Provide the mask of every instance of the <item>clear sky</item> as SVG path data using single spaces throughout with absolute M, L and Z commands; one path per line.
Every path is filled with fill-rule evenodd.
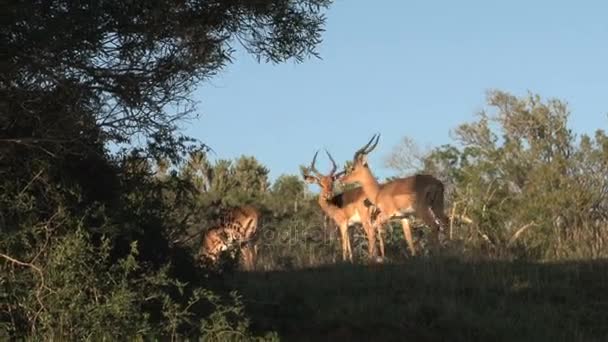
M 522 1 L 387 1 L 337 0 L 328 11 L 324 40 L 319 49 L 323 60 L 311 59 L 301 64 L 290 62 L 282 65 L 258 64 L 253 57 L 238 53 L 234 64 L 195 93 L 200 118 L 186 126 L 187 133 L 209 144 L 220 158 L 235 158 L 242 154 L 253 155 L 270 169 L 272 179 L 283 173 L 298 174 L 300 164 L 309 163 L 316 149 L 328 148 L 339 162 L 345 161 L 376 132 L 383 134 L 378 147 L 369 157 L 376 176 L 385 177 L 393 172 L 384 168 L 382 160 L 403 136 L 410 136 L 421 145 L 436 146 L 451 142 L 450 133 L 458 124 L 474 119 L 474 114 L 484 107 L 486 90 L 498 89 L 522 96 L 529 90 L 546 98 L 559 98 L 569 103 L 571 111 L 571 128 L 580 133 L 608 127 L 608 1 Z M 327 159 L 321 158 L 318 165 L 321 170 L 329 167 Z

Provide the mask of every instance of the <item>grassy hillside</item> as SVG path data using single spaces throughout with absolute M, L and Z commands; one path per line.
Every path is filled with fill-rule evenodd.
M 557 264 L 490 262 L 426 259 L 418 258 L 401 264 L 367 265 L 336 265 L 310 269 L 233 274 L 224 279 L 226 283 L 238 289 L 244 296 L 254 329 L 261 331 L 275 330 L 284 341 L 367 341 L 371 340 L 398 341 L 608 341 L 608 262 L 561 263 Z

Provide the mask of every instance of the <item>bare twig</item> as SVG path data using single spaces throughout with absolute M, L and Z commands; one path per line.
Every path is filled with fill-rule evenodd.
M 464 214 L 459 214 L 461 215 L 457 215 L 454 217 L 461 221 L 465 223 L 466 224 L 473 224 L 473 220 Z
M 0 253 L 0 256 L 13 264 L 30 268 L 34 270 L 39 275 L 40 279 L 40 284 L 36 290 L 36 294 L 35 296 L 37 301 L 40 306 L 40 308 L 36 313 L 32 321 L 36 321 L 36 320 L 40 313 L 46 309 L 42 301 L 42 290 L 45 289 L 50 291 L 55 292 L 47 286 L 45 284 L 45 280 L 44 275 L 42 271 L 39 267 L 35 265 L 30 262 L 24 262 L 11 257 L 3 253 Z M 32 330 L 35 330 L 36 324 L 32 324 Z
M 533 226 L 537 226 L 537 224 L 533 221 L 523 226 L 517 230 L 509 240 L 507 246 L 511 246 L 519 237 L 519 236 L 529 228 Z
M 450 217 L 449 236 L 449 240 L 453 240 L 453 228 L 455 215 L 457 206 L 459 203 L 459 201 L 456 201 L 453 206 L 450 214 L 451 218 Z
M 491 240 L 488 235 L 482 232 L 481 230 L 477 229 L 478 234 L 482 237 L 482 239 L 488 243 L 491 246 L 495 248 L 496 247 L 494 243 Z
M 11 262 L 12 263 L 22 266 L 30 267 L 31 268 L 37 271 L 41 276 L 42 278 L 42 273 L 41 269 L 34 265 L 30 263 L 26 262 L 20 261 L 9 256 L 5 254 L 1 253 L 0 252 L 0 257 L 2 257 Z
M 37 180 L 44 171 L 44 169 L 42 170 L 40 170 L 28 183 L 20 192 L 18 196 L 19 197 L 23 195 L 28 188 L 32 185 L 35 180 Z

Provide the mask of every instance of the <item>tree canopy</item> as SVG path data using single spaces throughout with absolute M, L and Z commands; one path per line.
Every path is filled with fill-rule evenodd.
M 221 72 L 233 60 L 236 49 L 243 49 L 265 62 L 278 63 L 292 60 L 299 62 L 316 55 L 325 23 L 324 12 L 330 4 L 329 0 L 101 1 L 78 2 L 57 0 L 53 1 L 10 1 L 2 4 L 0 83 L 0 246 L 3 275 L 0 282 L 0 336 L 27 337 L 38 339 L 77 339 L 89 336 L 124 339 L 139 336 L 184 336 L 197 326 L 181 316 L 193 303 L 205 301 L 219 309 L 215 316 L 198 307 L 191 307 L 203 317 L 216 317 L 199 328 L 211 338 L 215 323 L 233 327 L 238 336 L 246 336 L 244 325 L 225 320 L 221 302 L 214 294 L 198 286 L 200 279 L 185 287 L 184 282 L 198 274 L 185 249 L 172 243 L 176 233 L 195 223 L 196 193 L 213 185 L 203 153 L 207 150 L 203 143 L 180 134 L 176 129 L 181 120 L 197 113 L 190 96 L 196 86 Z M 249 169 L 252 160 L 241 160 L 235 166 L 244 183 L 267 171 L 262 167 Z M 199 154 L 188 167 L 201 181 L 176 176 L 186 157 Z M 248 192 L 265 190 L 268 186 L 264 180 Z M 68 300 L 75 308 L 69 316 L 64 309 Z M 121 314 L 139 313 L 126 322 Z M 238 302 L 233 308 L 235 317 L 240 318 Z M 87 290 L 77 292 L 82 283 Z
M 593 136 L 584 135 L 577 136 L 569 127 L 570 110 L 564 102 L 557 99 L 544 99 L 535 94 L 519 97 L 503 91 L 490 91 L 487 98 L 488 108 L 478 114 L 478 120 L 457 126 L 455 132 L 456 144 L 437 147 L 423 155 L 423 170 L 438 176 L 448 185 L 448 196 L 454 215 L 465 213 L 475 224 L 456 227 L 459 238 L 469 242 L 477 241 L 479 248 L 500 255 L 545 259 L 568 258 L 604 258 L 608 239 L 604 231 L 608 221 L 608 139 L 605 130 L 598 129 Z M 399 146 L 389 158 L 398 169 L 403 165 L 408 165 L 416 148 L 406 140 L 408 144 Z

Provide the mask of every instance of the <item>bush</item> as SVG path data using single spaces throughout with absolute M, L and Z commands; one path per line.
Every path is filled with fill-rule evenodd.
M 233 292 L 228 301 L 210 290 L 181 282 L 171 277 L 169 264 L 156 271 L 148 271 L 139 261 L 137 243 L 133 241 L 129 255 L 114 262 L 111 259 L 111 244 L 109 239 L 103 237 L 96 246 L 92 241 L 90 235 L 78 227 L 74 232 L 55 239 L 44 261 L 36 264 L 20 262 L 5 255 L 3 268 L 8 276 L 2 283 L 2 290 L 6 299 L 1 336 L 14 338 L 18 337 L 45 340 L 127 340 L 149 338 L 172 338 L 195 337 L 210 340 L 221 338 L 225 340 L 248 340 L 255 337 L 248 332 L 248 320 L 243 313 L 243 304 L 237 294 Z

